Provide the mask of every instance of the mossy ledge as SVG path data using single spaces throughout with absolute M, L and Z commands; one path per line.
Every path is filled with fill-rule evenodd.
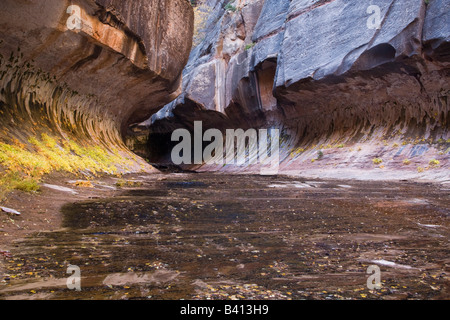
M 103 173 L 116 174 L 141 170 L 146 171 L 150 170 L 143 160 L 138 158 L 125 147 L 118 129 L 114 122 L 105 114 L 99 117 L 101 107 L 95 96 L 79 94 L 65 86 L 58 85 L 51 75 L 35 68 L 31 62 L 22 61 L 19 49 L 6 60 L 0 55 L 0 122 L 2 126 L 0 137 L 0 199 L 11 189 L 18 189 L 24 191 L 39 191 L 39 182 L 43 175 L 56 171 L 93 176 Z

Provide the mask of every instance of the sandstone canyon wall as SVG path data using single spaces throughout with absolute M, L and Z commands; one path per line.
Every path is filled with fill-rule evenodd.
M 0 123 L 2 127 L 0 135 L 0 155 L 1 173 L 17 170 L 21 170 L 28 174 L 47 172 L 53 168 L 77 171 L 77 158 L 82 169 L 90 170 L 99 161 L 106 160 L 115 170 L 114 155 L 119 162 L 126 158 L 131 161 L 123 166 L 127 170 L 138 164 L 145 167 L 145 162 L 134 157 L 124 145 L 123 138 L 129 125 L 146 119 L 181 92 L 182 71 L 188 59 L 192 44 L 193 24 L 193 9 L 188 0 L 86 0 L 72 1 L 50 0 L 5 0 L 1 2 L 0 21 Z M 88 158 L 95 161 L 88 163 L 84 161 Z M 35 172 L 35 167 L 41 167 L 40 172 Z
M 279 128 L 281 132 L 281 170 L 287 173 L 300 173 L 323 177 L 360 177 L 362 170 L 368 169 L 367 177 L 424 177 L 430 179 L 449 180 L 449 132 L 450 110 L 449 106 L 450 44 L 450 2 L 443 0 L 379 0 L 375 1 L 319 0 L 245 0 L 237 1 L 207 0 L 200 3 L 207 18 L 184 72 L 183 91 L 181 95 L 140 126 L 134 128 L 142 136 L 149 132 L 149 139 L 142 138 L 147 147 L 138 149 L 155 162 L 170 163 L 170 134 L 176 128 L 187 128 L 191 130 L 194 120 L 203 120 L 205 128 Z M 250 167 L 218 167 L 204 166 L 199 170 L 226 170 L 252 172 Z M 379 25 L 374 24 L 379 13 Z M 379 12 L 373 10 L 375 4 Z

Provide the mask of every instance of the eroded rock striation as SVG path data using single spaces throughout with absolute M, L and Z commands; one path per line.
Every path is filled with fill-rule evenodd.
M 188 0 L 136 0 L 132 1 L 112 0 L 90 0 L 68 1 L 54 0 L 32 1 L 4 0 L 1 5 L 0 18 L 0 120 L 2 127 L 1 142 L 27 144 L 30 137 L 39 136 L 43 133 L 68 139 L 76 139 L 113 148 L 125 148 L 123 139 L 130 124 L 143 121 L 165 104 L 172 100 L 180 93 L 182 73 L 191 49 L 193 28 L 193 10 Z
M 386 170 L 393 169 L 407 173 L 427 171 L 429 177 L 448 178 L 450 136 L 448 131 L 450 118 L 449 97 L 450 54 L 449 37 L 450 4 L 446 1 L 434 0 L 429 1 L 383 0 L 375 1 L 317 0 L 251 0 L 233 1 L 207 0 L 201 4 L 209 14 L 200 42 L 193 50 L 184 72 L 183 91 L 180 96 L 157 113 L 147 123 L 150 134 L 150 156 L 154 161 L 169 162 L 170 134 L 175 128 L 192 128 L 193 120 L 203 120 L 205 128 L 279 128 L 282 132 L 282 158 L 281 169 L 287 172 L 295 172 L 345 168 Z M 247 167 L 228 170 L 248 170 Z

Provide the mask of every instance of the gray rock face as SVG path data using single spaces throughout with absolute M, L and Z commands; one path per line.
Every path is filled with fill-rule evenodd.
M 290 1 L 288 0 L 266 0 L 263 7 L 257 23 L 252 38 L 255 42 L 263 38 L 275 33 L 281 33 L 281 30 L 284 26 L 288 9 L 289 11 Z
M 450 31 L 449 18 L 450 10 L 448 1 L 432 1 L 427 5 L 424 1 L 394 0 L 371 1 L 323 0 L 262 1 L 242 0 L 235 3 L 238 9 L 234 12 L 223 10 L 226 1 L 216 2 L 208 25 L 205 39 L 193 51 L 186 69 L 182 96 L 152 118 L 151 131 L 171 133 L 169 129 L 197 120 L 191 117 L 214 110 L 223 116 L 223 125 L 238 127 L 281 127 L 288 137 L 287 149 L 314 145 L 319 141 L 370 141 L 389 138 L 395 132 L 405 139 L 418 136 L 434 139 L 448 139 L 449 109 L 449 41 Z M 214 72 L 205 72 L 215 65 Z M 185 112 L 193 107 L 197 112 Z M 260 13 L 255 23 L 255 12 Z M 246 10 L 254 14 L 245 15 Z
M 421 30 L 419 21 L 424 5 L 419 1 L 411 1 L 386 0 L 377 2 L 380 9 L 380 29 L 369 29 L 367 25 L 368 18 L 367 9 L 373 1 L 354 1 L 336 0 L 322 5 L 297 16 L 298 7 L 292 3 L 290 13 L 296 17 L 287 21 L 285 34 L 281 51 L 281 63 L 278 67 L 283 69 L 276 81 L 277 86 L 288 86 L 303 79 L 311 78 L 317 80 L 332 75 L 341 75 L 353 68 L 367 70 L 387 62 L 392 61 L 399 56 L 410 56 L 418 52 L 420 45 L 419 37 Z
M 450 58 L 448 54 L 449 50 L 450 34 L 450 2 L 443 0 L 436 0 L 430 2 L 427 9 L 424 27 L 423 40 L 428 49 L 427 54 L 439 60 L 450 61 Z

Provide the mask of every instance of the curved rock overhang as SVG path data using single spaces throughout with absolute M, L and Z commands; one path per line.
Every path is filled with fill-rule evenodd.
M 193 10 L 188 0 L 136 0 L 132 1 L 110 0 L 76 0 L 72 1 L 50 0 L 36 1 L 4 0 L 0 13 L 0 101 L 1 109 L 0 120 L 3 127 L 1 138 L 6 143 L 17 140 L 25 144 L 28 137 L 38 135 L 42 132 L 109 146 L 124 147 L 123 138 L 129 125 L 144 120 L 180 93 L 181 74 L 191 51 L 193 27 Z

